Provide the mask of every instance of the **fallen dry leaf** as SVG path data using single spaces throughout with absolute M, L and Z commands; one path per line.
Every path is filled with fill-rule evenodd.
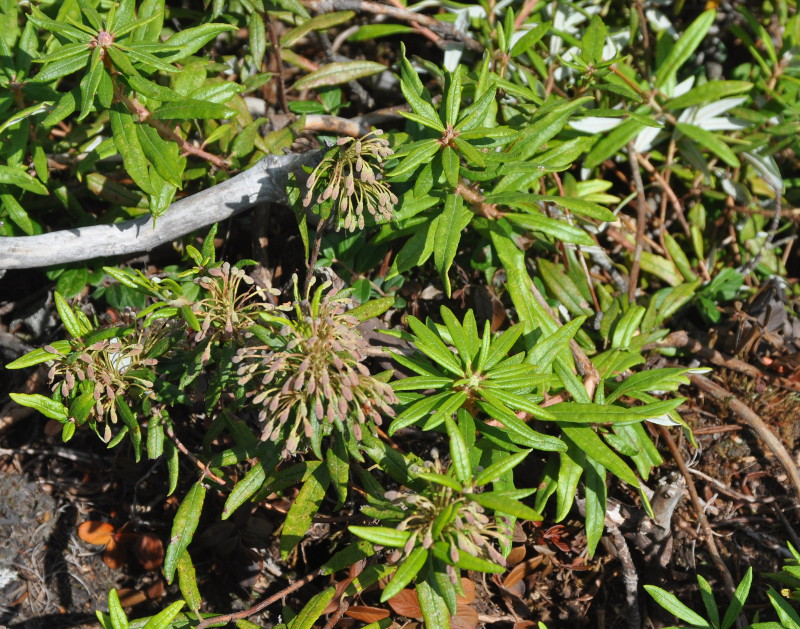
M 352 605 L 345 611 L 345 615 L 366 623 L 371 623 L 376 622 L 388 617 L 391 613 L 389 611 L 381 608 L 365 606 Z
M 109 523 L 97 521 L 86 521 L 79 525 L 78 530 L 78 535 L 80 539 L 90 544 L 97 545 L 106 545 L 112 538 L 115 531 L 115 527 Z
M 479 620 L 477 611 L 469 605 L 463 604 L 458 604 L 456 614 L 450 621 L 451 629 L 476 629 Z
M 162 541 L 156 536 L 152 534 L 147 533 L 138 535 L 132 547 L 133 554 L 144 569 L 148 571 L 156 569 L 162 565 L 164 557 L 164 549 Z
M 475 584 L 469 579 L 463 576 L 461 579 L 462 590 L 463 588 L 465 595 L 464 597 L 458 596 L 457 599 L 457 603 L 469 604 L 475 600 L 476 596 L 476 591 Z
M 396 614 L 411 618 L 422 619 L 422 615 L 416 591 L 409 589 L 404 589 L 388 600 L 389 605 Z

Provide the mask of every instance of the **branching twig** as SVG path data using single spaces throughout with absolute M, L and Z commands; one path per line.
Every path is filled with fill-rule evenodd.
M 283 156 L 266 156 L 250 169 L 218 185 L 173 203 L 164 215 L 155 220 L 151 217 L 143 217 L 110 225 L 98 225 L 65 230 L 34 236 L 0 238 L 0 269 L 35 268 L 145 251 L 217 222 L 224 220 L 261 202 L 286 202 L 286 188 L 289 173 L 306 165 L 314 165 L 322 156 L 321 150 L 306 153 Z
M 433 31 L 463 42 L 467 48 L 479 52 L 483 52 L 483 46 L 477 41 L 465 33 L 456 28 L 453 24 L 438 20 L 430 16 L 395 7 L 389 6 L 366 0 L 305 0 L 304 5 L 314 13 L 328 13 L 345 10 L 369 13 L 376 15 L 383 15 L 406 22 L 420 24 L 429 28 Z
M 174 444 L 177 449 L 197 466 L 202 472 L 202 476 L 209 478 L 218 484 L 224 487 L 230 485 L 225 480 L 210 471 L 209 467 L 197 458 L 182 442 L 175 433 L 171 425 L 164 423 L 164 431 Z
M 213 625 L 222 625 L 229 622 L 249 617 L 257 613 L 314 580 L 319 574 L 313 571 L 287 587 L 250 608 L 239 612 L 207 618 L 198 623 L 196 629 L 205 629 Z
M 145 123 L 157 130 L 161 136 L 176 143 L 182 152 L 193 155 L 208 162 L 221 170 L 229 170 L 230 164 L 224 159 L 195 146 L 183 138 L 173 129 L 161 121 L 153 118 L 149 109 L 140 103 L 135 97 L 131 98 L 119 92 L 116 96 L 126 107 L 129 111 L 137 117 L 140 122 Z

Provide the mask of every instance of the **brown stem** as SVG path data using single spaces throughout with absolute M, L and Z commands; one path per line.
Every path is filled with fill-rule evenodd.
M 207 477 L 222 486 L 229 486 L 225 480 L 211 472 L 208 466 L 198 459 L 180 440 L 174 432 L 172 426 L 168 423 L 164 421 L 164 432 L 168 435 L 180 452 L 194 463 L 202 472 L 202 477 Z
M 485 198 L 480 192 L 468 186 L 463 180 L 457 186 L 455 190 L 456 194 L 462 196 L 467 203 L 471 206 L 472 211 L 479 215 L 492 220 L 498 220 L 503 217 L 505 213 L 497 208 L 496 204 L 485 203 Z
M 195 146 L 183 138 L 173 129 L 161 121 L 152 118 L 149 109 L 143 105 L 134 97 L 132 98 L 122 93 L 118 92 L 116 96 L 118 100 L 124 104 L 129 111 L 138 118 L 140 122 L 145 123 L 157 130 L 161 136 L 176 143 L 183 153 L 189 154 L 209 162 L 216 167 L 222 170 L 229 170 L 230 164 L 227 160 L 207 152 Z
M 519 13 L 516 17 L 514 23 L 514 27 L 517 31 L 524 23 L 538 3 L 538 0 L 525 0 L 521 8 Z
M 195 629 L 205 629 L 211 625 L 227 623 L 249 617 L 255 614 L 314 580 L 320 574 L 316 572 L 312 572 L 282 590 L 260 602 L 251 608 L 235 613 L 207 618 L 198 623 Z
M 284 114 L 290 114 L 288 106 L 283 69 L 283 63 L 281 54 L 280 45 L 272 20 L 265 14 L 264 18 L 266 22 L 267 29 L 273 49 L 273 54 L 275 61 L 276 71 L 276 75 L 278 86 L 278 95 L 281 108 Z
M 685 480 L 691 498 L 692 504 L 704 533 L 706 546 L 716 567 L 722 576 L 728 594 L 731 598 L 735 590 L 735 585 L 731 575 L 720 554 L 711 528 L 702 506 L 691 475 L 677 445 L 665 426 L 657 426 L 659 433 L 664 440 Z

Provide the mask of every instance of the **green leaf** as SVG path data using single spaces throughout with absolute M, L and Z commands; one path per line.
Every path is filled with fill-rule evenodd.
M 563 241 L 581 245 L 592 246 L 595 242 L 588 234 L 581 229 L 558 219 L 547 217 L 537 213 L 523 214 L 518 214 L 508 213 L 503 217 L 507 220 L 526 227 L 534 231 L 538 231 Z
M 470 463 L 470 457 L 467 445 L 461 432 L 452 417 L 447 416 L 445 419 L 446 428 L 450 443 L 450 449 L 452 465 L 456 478 L 464 484 L 468 483 L 472 478 L 472 467 Z
M 116 589 L 110 589 L 108 596 L 109 617 L 112 629 L 128 629 L 128 620 L 122 607 Z
M 335 553 L 320 569 L 320 574 L 329 575 L 349 567 L 362 560 L 374 556 L 375 552 L 372 544 L 369 541 L 361 540 L 350 544 L 343 549 Z
M 31 351 L 5 366 L 6 369 L 19 369 L 34 366 L 54 359 L 54 354 L 41 348 L 39 348 Z M 71 351 L 71 345 L 69 341 L 64 340 L 51 343 L 50 346 L 62 355 Z
M 186 602 L 181 600 L 173 603 L 156 615 L 149 619 L 142 629 L 167 629 L 178 614 L 186 604 Z
M 256 456 L 258 460 L 255 464 L 234 487 L 226 500 L 221 516 L 223 520 L 231 516 L 238 508 L 261 488 L 267 477 L 280 459 L 280 448 L 277 444 L 269 443 L 259 448 Z
M 719 627 L 719 612 L 717 604 L 710 585 L 707 580 L 698 574 L 697 577 L 700 593 L 707 613 L 713 627 Z
M 475 485 L 480 486 L 498 480 L 507 472 L 511 470 L 523 461 L 533 450 L 526 450 L 524 451 L 509 455 L 494 463 L 481 472 L 475 479 Z
M 155 129 L 145 124 L 137 124 L 135 130 L 142 150 L 161 178 L 178 188 L 182 187 L 181 175 L 182 171 L 178 164 L 177 151 L 177 146 L 161 138 Z M 156 194 L 158 190 L 153 189 L 151 194 Z
M 463 196 L 450 194 L 445 198 L 444 210 L 437 223 L 435 239 L 437 245 L 434 250 L 434 260 L 435 266 L 441 277 L 448 298 L 451 292 L 451 285 L 448 273 L 457 252 L 462 230 L 469 225 L 472 218 L 472 212 L 464 206 Z
M 125 168 L 130 176 L 140 189 L 149 194 L 154 193 L 148 172 L 148 163 L 142 147 L 136 130 L 137 126 L 132 117 L 121 103 L 114 103 L 109 112 L 109 116 L 115 144 L 122 157 Z
M 429 551 L 421 547 L 416 547 L 404 560 L 398 568 L 393 577 L 381 594 L 380 602 L 385 602 L 397 594 L 414 579 L 425 564 L 429 555 Z
M 722 621 L 721 629 L 728 629 L 734 624 L 741 613 L 748 596 L 752 584 L 753 572 L 752 566 L 750 566 L 742 580 L 737 587 L 734 593 L 733 599 L 728 608 Z
M 129 75 L 123 77 L 132 89 L 148 98 L 151 98 L 163 102 L 182 101 L 185 97 L 170 89 L 157 84 L 139 75 Z
M 32 408 L 49 418 L 64 422 L 68 420 L 68 409 L 61 403 L 39 394 L 31 394 L 9 393 L 9 395 L 13 401 L 22 406 Z
M 526 520 L 538 521 L 542 520 L 542 515 L 526 505 L 517 500 L 505 497 L 496 492 L 488 492 L 486 493 L 477 493 L 468 495 L 469 499 L 494 512 Z
M 173 62 L 192 55 L 202 48 L 205 44 L 225 32 L 234 31 L 238 28 L 232 24 L 222 23 L 206 23 L 196 27 L 185 29 L 171 36 L 164 44 L 165 46 L 178 47 L 178 50 L 171 52 L 163 57 L 164 61 Z M 140 8 L 140 15 L 143 14 L 142 8 Z M 160 25 L 158 29 L 160 32 Z
M 293 89 L 297 90 L 310 89 L 327 86 L 337 85 L 385 71 L 387 67 L 380 63 L 369 61 L 349 61 L 345 62 L 335 62 L 328 64 L 300 79 L 294 83 Z
M 665 108 L 671 110 L 681 109 L 702 104 L 708 102 L 714 102 L 733 95 L 750 92 L 753 87 L 752 83 L 746 81 L 728 80 L 714 80 L 693 88 L 680 96 L 669 100 L 665 104 Z
M 0 184 L 6 184 L 13 185 L 40 195 L 48 195 L 48 190 L 43 184 L 23 170 L 15 167 L 3 165 L 0 164 Z
M 403 548 L 412 534 L 408 531 L 403 531 L 392 528 L 372 526 L 349 526 L 348 530 L 355 535 L 375 544 L 392 548 Z
M 96 47 L 92 53 L 89 65 L 89 71 L 80 82 L 81 94 L 81 109 L 77 121 L 83 120 L 90 112 L 104 69 L 101 59 L 102 48 Z
M 732 167 L 736 168 L 740 167 L 740 162 L 735 154 L 725 142 L 717 135 L 698 126 L 686 123 L 679 122 L 676 126 L 677 130 L 695 141 L 716 155 L 726 163 Z
M 348 311 L 347 314 L 357 319 L 362 322 L 380 316 L 394 306 L 396 300 L 394 296 L 388 296 L 368 301 Z
M 581 56 L 586 63 L 591 64 L 595 64 L 602 61 L 602 55 L 605 44 L 606 34 L 606 28 L 601 18 L 597 15 L 593 15 L 588 26 L 584 32 L 581 44 Z
M 8 213 L 9 218 L 27 235 L 34 235 L 34 225 L 28 214 L 12 194 L 0 194 L 0 207 L 3 207 Z
M 68 333 L 74 338 L 78 338 L 91 331 L 91 328 L 85 325 L 83 320 L 69 305 L 61 294 L 57 290 L 54 294 L 54 299 L 57 311 L 64 326 Z
M 313 31 L 324 31 L 340 24 L 343 24 L 351 21 L 356 14 L 352 11 L 335 11 L 318 15 L 289 30 L 280 37 L 280 46 L 283 48 L 290 48 L 308 34 Z
M 134 458 L 135 462 L 139 462 L 141 455 L 141 429 L 133 412 L 123 397 L 116 397 L 114 401 L 117 411 L 128 431 L 134 451 Z
M 228 119 L 236 115 L 236 111 L 221 104 L 205 102 L 205 101 L 188 98 L 182 98 L 181 100 L 172 102 L 162 105 L 153 111 L 151 115 L 152 119 L 169 120 L 217 119 Z
M 656 78 L 655 87 L 660 88 L 675 78 L 678 71 L 689 58 L 703 40 L 714 21 L 716 16 L 716 11 L 710 10 L 703 13 L 689 26 L 675 43 L 666 58 L 657 69 L 655 73 Z
M 590 403 L 566 402 L 559 403 L 549 406 L 546 410 L 560 422 L 581 423 L 627 422 L 632 423 L 658 417 L 675 409 L 683 402 L 683 397 L 640 406 L 628 407 L 609 405 L 602 405 Z
M 336 588 L 332 586 L 312 597 L 309 601 L 287 626 L 287 629 L 311 629 L 323 613 L 325 609 L 333 598 L 336 592 Z
M 54 34 L 58 34 L 74 41 L 88 43 L 92 37 L 82 30 L 64 22 L 51 20 L 40 10 L 36 6 L 31 6 L 31 13 L 27 19 L 37 26 Z
M 317 512 L 325 496 L 326 490 L 331 480 L 326 465 L 319 465 L 304 483 L 293 503 L 288 513 L 281 533 L 280 546 L 282 559 L 287 557 L 309 530 L 313 517 Z
M 422 143 L 406 155 L 396 167 L 391 172 L 387 173 L 387 177 L 396 178 L 412 172 L 421 164 L 429 161 L 439 151 L 439 145 L 432 139 Z
M 644 585 L 644 589 L 648 592 L 659 605 L 669 612 L 695 627 L 703 629 L 712 629 L 706 620 L 687 607 L 682 603 L 673 595 L 658 587 L 650 585 Z
M 613 129 L 607 134 L 601 137 L 589 152 L 584 161 L 584 166 L 589 169 L 595 168 L 618 151 L 637 135 L 646 126 L 634 118 L 629 118 Z
M 511 49 L 510 53 L 513 58 L 526 52 L 534 45 L 540 41 L 544 35 L 548 32 L 551 27 L 550 22 L 543 22 L 533 27 L 515 43 Z
M 416 590 L 420 607 L 424 618 L 426 629 L 450 629 L 450 615 L 445 601 L 437 591 L 433 571 L 429 569 L 426 580 L 418 582 L 416 586 Z
M 628 465 L 603 442 L 591 427 L 564 423 L 560 423 L 561 428 L 565 436 L 576 444 L 587 456 L 603 466 L 625 482 L 635 487 L 639 487 L 638 479 Z
M 455 125 L 457 121 L 461 105 L 462 79 L 463 69 L 463 65 L 458 65 L 455 71 L 451 74 L 444 104 L 445 116 L 445 122 L 449 125 Z
M 172 583 L 175 571 L 180 557 L 185 551 L 192 539 L 200 519 L 206 493 L 206 487 L 198 480 L 187 493 L 174 518 L 170 538 L 170 543 L 165 554 L 164 563 L 164 575 L 168 583 Z
M 587 540 L 587 549 L 589 556 L 593 556 L 604 530 L 606 511 L 606 476 L 604 467 L 587 458 L 585 470 L 585 507 L 586 515 L 585 524 Z
M 463 368 L 450 350 L 439 337 L 420 321 L 416 317 L 410 316 L 407 320 L 408 324 L 415 336 L 414 343 L 416 347 L 428 357 L 434 359 L 438 365 L 446 369 L 457 376 L 463 376 L 464 372 Z

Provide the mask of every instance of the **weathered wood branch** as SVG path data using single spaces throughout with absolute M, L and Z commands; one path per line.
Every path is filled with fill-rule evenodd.
M 196 230 L 231 217 L 262 202 L 287 202 L 286 191 L 289 174 L 305 165 L 313 166 L 322 158 L 322 151 L 280 156 L 266 156 L 251 168 L 213 187 L 173 203 L 163 216 L 154 221 L 152 217 L 142 217 L 115 224 L 84 227 L 25 237 L 0 237 L 0 270 L 42 267 L 147 251 Z

